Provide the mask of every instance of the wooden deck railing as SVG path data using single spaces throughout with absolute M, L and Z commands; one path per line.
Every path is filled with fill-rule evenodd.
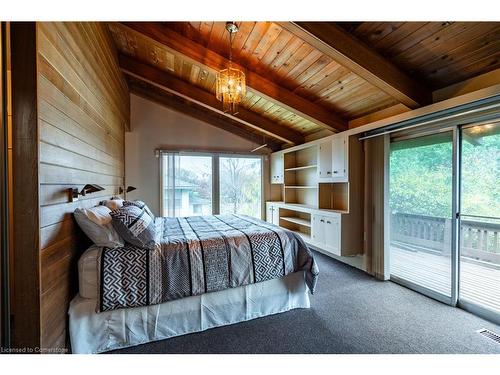
M 451 219 L 403 213 L 391 213 L 391 241 L 398 243 L 409 248 L 438 253 L 442 255 L 449 255 L 451 250 Z M 473 259 L 489 262 L 500 265 L 500 224 L 490 223 L 468 220 L 461 220 L 461 255 Z

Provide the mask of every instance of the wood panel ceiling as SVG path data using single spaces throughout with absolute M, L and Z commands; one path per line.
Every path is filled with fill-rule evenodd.
M 431 91 L 491 70 L 498 67 L 500 23 L 400 22 L 353 22 L 349 23 L 281 22 L 237 22 L 239 29 L 233 42 L 233 62 L 246 70 L 248 91 L 238 116 L 228 116 L 231 121 L 250 127 L 250 132 L 271 135 L 277 142 L 300 143 L 306 136 L 323 129 L 338 131 L 345 129 L 348 122 L 393 107 L 417 108 L 430 102 Z M 124 62 L 129 68 L 121 66 L 126 76 L 143 80 L 142 95 L 145 91 L 144 85 L 155 86 L 155 95 L 158 100 L 158 89 L 177 95 L 206 109 L 212 109 L 220 115 L 220 105 L 213 101 L 217 71 L 227 66 L 229 55 L 229 36 L 225 28 L 225 22 L 172 22 L 134 23 L 108 23 L 111 33 Z M 163 83 L 159 84 L 154 80 L 158 77 Z
M 386 58 L 410 74 L 418 76 L 429 88 L 438 89 L 496 69 L 500 67 L 500 22 L 363 22 L 361 23 L 337 23 L 350 33 L 377 51 Z
M 134 58 L 140 61 L 145 62 L 177 77 L 192 85 L 211 93 L 215 93 L 216 70 L 190 58 L 125 25 L 112 23 L 110 27 L 111 32 L 120 53 Z M 274 122 L 276 127 L 284 127 L 303 135 L 312 133 L 321 129 L 319 125 L 288 110 L 283 106 L 272 102 L 261 96 L 249 91 L 242 106 Z
M 250 70 L 267 77 L 289 90 L 340 115 L 344 119 L 348 120 L 398 103 L 395 99 L 352 72 L 275 22 L 241 22 L 233 44 L 233 57 L 236 62 Z M 225 22 L 180 22 L 174 23 L 166 22 L 166 26 L 223 56 L 228 57 L 228 33 L 224 31 Z

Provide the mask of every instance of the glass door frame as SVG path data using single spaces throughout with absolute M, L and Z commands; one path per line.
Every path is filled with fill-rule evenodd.
M 475 215 L 467 215 L 462 213 L 460 204 L 462 199 L 461 193 L 462 183 L 462 155 L 461 148 L 463 140 L 463 130 L 472 126 L 479 126 L 491 123 L 500 123 L 500 118 L 491 120 L 471 122 L 466 124 L 456 125 L 455 127 L 457 134 L 457 147 L 458 155 L 456 155 L 457 167 L 457 195 L 456 199 L 457 213 L 457 221 L 456 235 L 453 231 L 454 239 L 456 236 L 456 247 L 454 252 L 456 255 L 456 286 L 456 299 L 454 300 L 452 305 L 463 309 L 476 315 L 500 325 L 500 314 L 473 302 L 461 298 L 460 293 L 460 282 L 461 236 L 461 223 L 462 217 L 472 217 Z
M 446 304 L 456 306 L 458 295 L 458 290 L 457 285 L 459 272 L 458 267 L 458 262 L 459 256 L 455 250 L 459 241 L 457 228 L 460 228 L 458 221 L 459 217 L 458 212 L 457 197 L 459 197 L 459 180 L 460 174 L 458 157 L 460 157 L 459 146 L 457 146 L 457 142 L 459 135 L 458 125 L 450 125 L 434 130 L 426 130 L 418 131 L 407 136 L 402 136 L 400 140 L 416 138 L 428 136 L 436 134 L 450 132 L 452 145 L 452 177 L 451 212 L 451 237 L 450 241 L 451 253 L 451 275 L 450 273 L 451 281 L 450 296 L 444 294 L 400 277 L 390 274 L 390 280 L 415 291 Z M 390 152 L 387 152 L 386 166 L 390 170 L 390 162 L 389 158 Z M 390 189 L 389 185 L 387 189 L 388 193 L 386 199 L 389 199 Z M 390 239 L 388 242 L 389 249 L 384 250 L 390 252 Z M 389 265 L 389 274 L 390 272 L 390 263 Z M 393 142 L 389 141 L 389 144 Z
M 468 127 L 499 121 L 498 120 L 480 121 L 474 121 L 461 124 L 448 125 L 438 130 L 423 130 L 408 137 L 408 138 L 417 137 L 449 131 L 452 132 L 452 213 L 451 223 L 452 225 L 451 236 L 451 296 L 447 296 L 423 286 L 417 284 L 413 282 L 390 275 L 390 280 L 429 297 L 452 306 L 459 307 L 474 314 L 484 318 L 497 324 L 500 324 L 500 315 L 488 309 L 469 301 L 460 298 L 460 264 L 461 250 L 460 246 L 461 236 L 461 217 L 462 161 L 462 151 L 463 129 Z M 387 168 L 390 168 L 389 153 L 388 151 L 386 162 Z M 390 240 L 389 242 L 389 248 L 383 251 L 390 251 Z M 390 186 L 388 186 L 388 191 L 390 191 Z

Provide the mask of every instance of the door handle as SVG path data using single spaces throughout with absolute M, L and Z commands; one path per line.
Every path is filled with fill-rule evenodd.
M 332 172 L 335 174 L 337 174 L 339 172 L 335 170 L 335 171 Z
M 331 174 L 331 171 L 328 171 L 327 174 Z
M 327 224 L 331 224 L 331 222 L 329 221 L 327 221 Z

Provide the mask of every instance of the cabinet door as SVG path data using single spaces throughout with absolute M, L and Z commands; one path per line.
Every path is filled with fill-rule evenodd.
M 279 152 L 281 153 L 275 153 L 271 154 L 270 164 L 272 165 L 270 167 L 271 171 L 271 183 L 283 183 L 284 177 L 284 157 L 283 153 Z
M 270 223 L 272 223 L 274 222 L 273 217 L 274 206 L 269 204 L 267 204 L 266 207 L 266 221 Z
M 318 177 L 320 181 L 329 180 L 332 176 L 332 143 L 331 139 L 319 144 L 318 153 Z
M 272 223 L 278 226 L 279 226 L 279 207 L 275 206 L 273 206 L 273 212 Z
M 341 255 L 340 242 L 340 217 L 325 217 L 325 249 L 336 255 Z
M 284 182 L 284 154 L 282 153 L 280 153 L 277 158 L 277 183 L 283 184 Z
M 325 244 L 325 219 L 323 216 L 314 214 L 312 215 L 311 216 L 311 234 L 313 242 L 314 242 L 320 246 Z
M 346 151 L 345 136 L 337 136 L 333 137 L 332 144 L 332 173 L 333 179 L 338 180 L 343 180 L 346 176 Z

